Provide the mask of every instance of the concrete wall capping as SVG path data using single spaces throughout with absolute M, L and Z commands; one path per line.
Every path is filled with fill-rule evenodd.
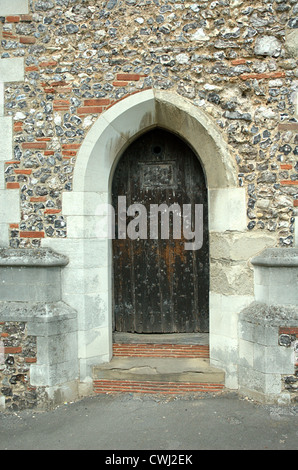
M 65 255 L 59 254 L 48 248 L 25 249 L 1 248 L 0 251 L 0 266 L 33 266 L 37 267 L 64 266 L 68 264 L 69 260 Z
M 0 302 L 0 313 L 1 321 L 14 321 L 29 322 L 30 324 L 43 323 L 47 323 L 66 320 L 67 319 L 75 319 L 77 315 L 76 311 L 65 303 L 61 301 L 51 303 L 35 302 L 17 302 L 9 301 L 3 302 Z
M 280 267 L 298 267 L 298 248 L 268 248 L 262 252 L 259 256 L 254 257 L 251 261 L 253 265 L 257 266 Z
M 266 325 L 271 327 L 288 326 L 292 326 L 298 323 L 298 307 L 292 306 L 270 305 L 260 302 L 255 301 L 249 305 L 249 306 L 242 310 L 239 317 L 241 321 L 252 323 L 260 325 Z

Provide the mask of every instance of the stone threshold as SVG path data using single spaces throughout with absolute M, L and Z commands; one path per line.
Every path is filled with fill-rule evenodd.
M 202 345 L 209 346 L 209 333 L 172 333 L 150 334 L 127 333 L 119 332 L 113 332 L 113 343 L 122 344 L 151 344 L 192 345 Z
M 203 358 L 136 357 L 114 357 L 110 363 L 104 364 L 94 367 L 93 372 L 93 381 L 94 393 L 153 393 L 182 394 L 190 392 L 222 391 L 224 387 L 225 375 L 223 371 L 209 365 L 209 359 Z

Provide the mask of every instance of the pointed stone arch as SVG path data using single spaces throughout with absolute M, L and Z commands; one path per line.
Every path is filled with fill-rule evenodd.
M 83 143 L 77 158 L 73 184 L 73 191 L 84 191 L 88 188 L 97 191 L 107 190 L 107 183 L 110 184 L 110 177 L 121 153 L 138 135 L 156 126 L 162 127 L 178 135 L 189 144 L 200 157 L 210 189 L 229 188 L 238 188 L 236 167 L 218 128 L 208 116 L 199 108 L 174 93 L 159 91 L 147 90 L 132 95 L 114 105 L 98 118 L 92 127 Z
M 67 220 L 67 238 L 63 240 L 48 239 L 44 244 L 69 256 L 70 262 L 63 272 L 62 289 L 63 300 L 78 310 L 78 351 L 81 383 L 91 383 L 91 367 L 96 364 L 109 361 L 112 356 L 112 271 L 111 240 L 98 238 L 98 225 L 105 216 L 98 214 L 99 204 L 110 202 L 111 184 L 115 167 L 124 150 L 140 135 L 155 127 L 163 128 L 177 135 L 191 147 L 200 160 L 205 173 L 208 189 L 211 285 L 210 290 L 210 339 L 211 361 L 229 371 L 231 388 L 237 388 L 236 368 L 238 351 L 237 316 L 241 308 L 251 302 L 253 294 L 253 281 L 251 272 L 247 265 L 250 253 L 227 266 L 221 258 L 229 259 L 233 244 L 230 237 L 239 235 L 239 241 L 246 237 L 246 208 L 245 189 L 238 186 L 236 166 L 220 130 L 202 110 L 180 96 L 170 92 L 147 90 L 132 95 L 115 104 L 99 116 L 88 133 L 78 153 L 73 180 L 73 191 L 63 193 L 62 211 Z M 251 249 L 251 256 L 259 250 Z M 234 280 L 238 286 L 233 286 Z

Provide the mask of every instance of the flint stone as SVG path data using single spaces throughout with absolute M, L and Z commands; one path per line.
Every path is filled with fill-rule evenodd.
M 54 4 L 51 0 L 38 0 L 35 5 L 35 9 L 41 11 L 46 11 L 51 9 L 54 8 L 55 5 Z
M 290 347 L 292 343 L 291 337 L 290 336 L 286 334 L 283 334 L 279 336 L 279 345 L 282 346 L 286 347 Z
M 204 28 L 199 28 L 196 32 L 192 34 L 191 39 L 193 41 L 208 41 L 210 39 L 208 35 L 206 35 L 203 29 Z
M 240 120 L 251 121 L 252 119 L 251 115 L 248 113 L 241 113 L 237 111 L 227 111 L 224 113 L 224 117 L 228 119 L 235 120 Z
M 289 23 L 288 21 L 288 26 L 291 28 L 298 28 L 298 17 L 290 19 Z

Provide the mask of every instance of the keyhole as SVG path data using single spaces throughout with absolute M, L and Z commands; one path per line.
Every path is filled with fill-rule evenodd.
M 158 155 L 160 154 L 162 150 L 160 146 L 159 145 L 155 145 L 157 146 L 154 146 L 153 151 L 154 154 Z

